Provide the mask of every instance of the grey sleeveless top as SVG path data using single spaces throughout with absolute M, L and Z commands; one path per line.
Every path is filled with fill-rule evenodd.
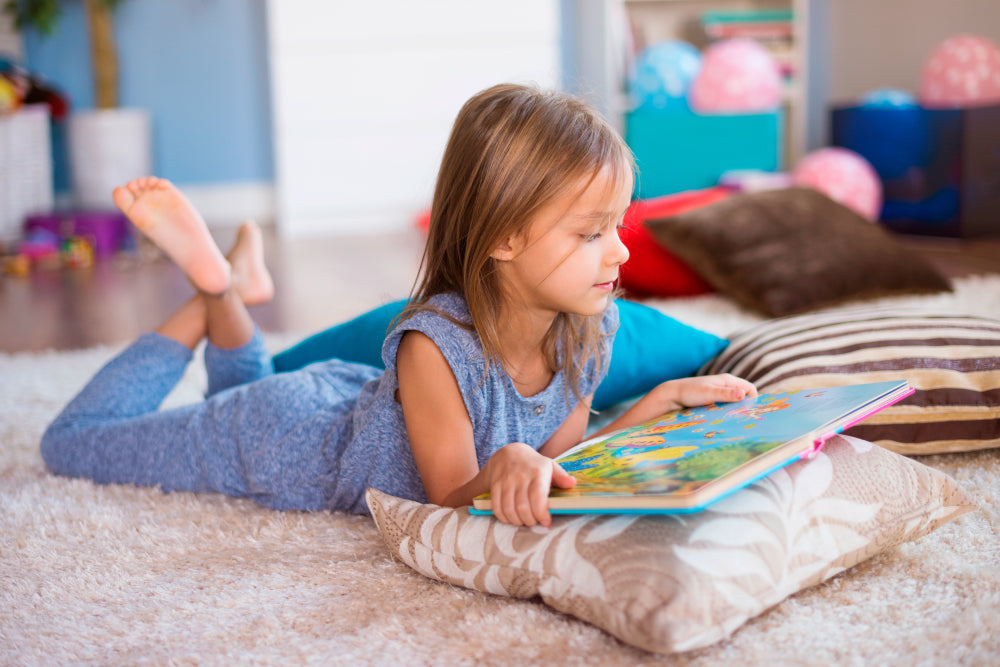
M 403 334 L 408 331 L 420 331 L 433 340 L 443 354 L 455 376 L 472 423 L 478 464 L 481 468 L 497 450 L 512 442 L 523 442 L 536 449 L 540 448 L 567 418 L 579 402 L 563 372 L 557 372 L 547 387 L 533 396 L 521 396 L 504 370 L 494 364 L 486 369 L 482 347 L 475 333 L 430 310 L 423 310 L 402 322 L 391 331 L 384 342 L 382 354 L 386 369 L 382 375 L 369 381 L 362 387 L 353 411 L 351 427 L 341 432 L 339 452 L 327 451 L 334 467 L 331 504 L 333 508 L 365 513 L 364 490 L 370 486 L 396 496 L 426 503 L 426 495 L 410 449 L 401 407 L 397 400 L 396 354 Z M 585 364 L 579 387 L 579 396 L 591 395 L 606 373 L 614 334 L 618 327 L 617 306 L 612 302 L 605 314 L 601 328 L 605 334 L 603 367 L 599 369 L 593 357 Z M 464 299 L 459 294 L 449 293 L 432 297 L 427 304 L 465 324 L 471 321 Z

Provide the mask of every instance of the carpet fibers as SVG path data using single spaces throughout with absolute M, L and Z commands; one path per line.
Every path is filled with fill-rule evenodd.
M 335 513 L 280 513 L 221 495 L 172 494 L 128 486 L 104 486 L 49 475 L 39 456 L 38 441 L 47 422 L 116 349 L 107 347 L 72 352 L 0 354 L 0 665 L 131 664 L 515 665 L 540 664 L 604 665 L 855 664 L 996 664 L 1000 643 L 1000 450 L 926 457 L 920 460 L 954 476 L 981 507 L 925 537 L 883 554 L 774 607 L 714 647 L 676 656 L 658 656 L 625 645 L 599 630 L 534 602 L 516 601 L 460 589 L 426 579 L 390 557 L 369 518 Z M 1000 317 L 1000 276 L 960 279 L 954 295 L 897 300 L 938 312 L 963 312 Z M 758 320 L 718 296 L 655 303 L 658 307 L 692 324 L 723 334 Z M 195 363 L 168 402 L 196 400 L 204 383 L 203 371 Z M 283 335 L 268 340 L 277 349 L 294 339 Z

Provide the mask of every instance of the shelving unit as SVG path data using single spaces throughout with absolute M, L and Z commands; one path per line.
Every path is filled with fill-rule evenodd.
M 825 8 L 826 0 L 577 0 L 564 5 L 566 28 L 574 33 L 567 41 L 573 67 L 568 67 L 567 80 L 571 89 L 589 95 L 596 106 L 621 130 L 627 110 L 626 77 L 629 51 L 638 52 L 642 45 L 669 39 L 681 39 L 703 49 L 708 43 L 705 33 L 696 29 L 705 11 L 744 9 L 790 9 L 793 13 L 793 58 L 796 70 L 787 87 L 785 107 L 785 166 L 793 164 L 807 151 L 823 143 L 820 129 L 823 97 L 814 93 L 822 90 L 824 62 L 820 55 L 824 45 L 824 36 L 816 37 L 813 29 Z

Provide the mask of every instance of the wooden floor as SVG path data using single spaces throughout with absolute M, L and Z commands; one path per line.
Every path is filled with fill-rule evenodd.
M 0 352 L 70 349 L 127 341 L 154 328 L 193 293 L 180 272 L 165 258 L 140 260 L 135 257 L 100 261 L 88 270 L 37 271 L 24 278 L 0 276 Z M 423 237 L 415 230 L 385 235 L 292 240 L 282 240 L 269 230 L 265 239 L 266 257 L 275 279 L 277 294 L 272 303 L 252 309 L 255 318 L 265 332 L 311 333 L 409 293 L 419 265 Z M 1000 238 L 967 241 L 921 237 L 902 237 L 904 243 L 921 253 L 946 274 L 953 277 L 981 273 L 1000 273 Z M 215 232 L 221 247 L 228 247 L 233 237 L 232 229 Z
M 141 253 L 97 261 L 89 270 L 39 270 L 24 278 L 0 276 L 0 351 L 70 349 L 127 341 L 158 326 L 168 315 L 194 293 L 177 267 L 164 257 L 137 259 Z M 265 230 L 265 257 L 275 279 L 276 295 L 272 302 L 250 310 L 263 331 L 309 333 L 342 321 L 383 303 L 408 296 L 418 269 L 424 238 L 415 230 L 384 235 L 295 240 L 281 240 L 269 229 Z M 212 231 L 221 247 L 228 248 L 234 236 L 234 230 Z

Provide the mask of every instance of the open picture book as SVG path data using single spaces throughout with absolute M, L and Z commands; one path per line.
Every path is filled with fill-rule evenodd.
M 814 456 L 829 438 L 914 392 L 905 381 L 872 383 L 765 394 L 735 403 L 720 403 L 679 410 L 640 425 L 583 442 L 555 459 L 578 483 L 571 489 L 551 489 L 548 508 L 555 513 L 693 513 L 797 460 Z M 489 514 L 492 509 L 488 493 L 474 499 L 473 513 Z

